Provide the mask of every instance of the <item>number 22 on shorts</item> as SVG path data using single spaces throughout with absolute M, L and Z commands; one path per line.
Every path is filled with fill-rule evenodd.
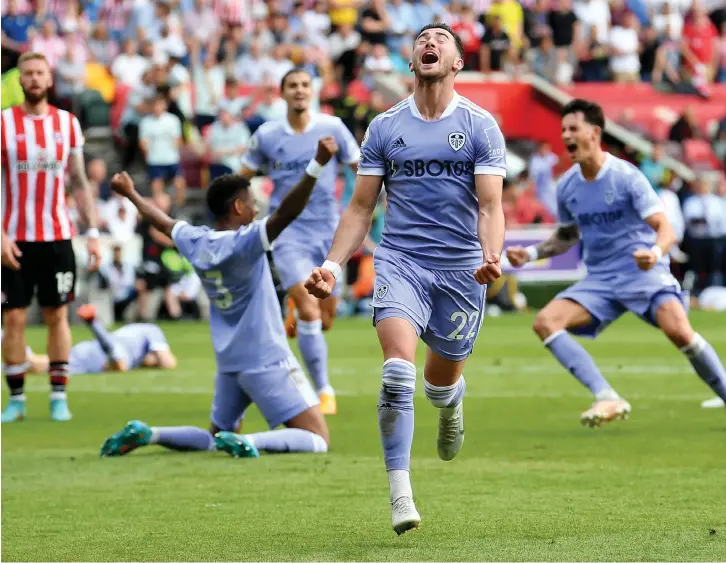
M 476 310 L 468 314 L 463 311 L 458 311 L 453 313 L 450 318 L 451 322 L 457 325 L 452 332 L 447 335 L 447 339 L 456 340 L 471 339 L 476 336 L 480 312 Z M 466 336 L 463 333 L 468 324 L 470 328 Z

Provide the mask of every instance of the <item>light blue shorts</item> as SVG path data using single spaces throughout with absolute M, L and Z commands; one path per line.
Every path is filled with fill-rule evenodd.
M 319 399 L 295 358 L 291 356 L 289 359 L 263 368 L 233 373 L 217 373 L 215 380 L 215 389 L 211 412 L 211 422 L 222 430 L 235 431 L 246 410 L 252 403 L 256 404 L 271 429 L 286 422 L 319 403 Z

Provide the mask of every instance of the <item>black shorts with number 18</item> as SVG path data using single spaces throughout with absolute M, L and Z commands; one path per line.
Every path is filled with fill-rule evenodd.
M 2 266 L 1 272 L 2 298 L 3 309 L 28 308 L 36 292 L 40 307 L 60 307 L 73 301 L 75 297 L 76 263 L 71 240 L 62 240 L 51 242 L 16 242 L 22 256 L 18 258 L 21 267 L 19 272 Z

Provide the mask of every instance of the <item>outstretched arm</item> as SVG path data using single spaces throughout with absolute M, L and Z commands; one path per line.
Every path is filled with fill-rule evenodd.
M 338 149 L 337 145 L 333 137 L 326 137 L 319 140 L 316 157 L 308 166 L 302 178 L 283 200 L 278 208 L 271 214 L 266 223 L 268 241 L 271 242 L 279 236 L 283 230 L 299 216 L 307 204 L 322 168 L 327 164 Z
M 125 172 L 114 175 L 111 181 L 111 185 L 113 190 L 128 199 L 138 210 L 141 216 L 150 224 L 155 228 L 170 238 L 172 230 L 177 221 L 168 216 L 165 212 L 160 209 L 150 200 L 141 196 L 136 190 L 132 178 Z
M 506 254 L 512 266 L 518 267 L 523 265 L 528 262 L 559 255 L 565 253 L 572 247 L 578 243 L 580 236 L 579 230 L 576 224 L 569 225 L 560 225 L 550 238 L 537 245 L 525 248 L 518 246 L 514 246 L 507 248 Z

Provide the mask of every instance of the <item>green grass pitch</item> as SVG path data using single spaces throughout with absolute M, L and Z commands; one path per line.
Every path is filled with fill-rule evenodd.
M 170 373 L 146 372 L 75 377 L 70 386 L 70 403 L 75 419 L 64 424 L 49 422 L 46 376 L 28 376 L 28 419 L 2 428 L 2 559 L 6 561 L 297 561 L 309 560 L 402 561 L 588 561 L 726 561 L 726 412 L 700 409 L 700 401 L 712 395 L 679 353 L 657 332 L 630 316 L 609 328 L 598 341 L 585 344 L 616 388 L 633 403 L 632 419 L 595 430 L 580 427 L 577 415 L 591 403 L 587 392 L 551 358 L 530 330 L 531 316 L 487 319 L 467 369 L 466 442 L 459 458 L 447 463 L 436 458 L 436 413 L 418 388 L 411 478 L 422 521 L 420 530 L 397 537 L 391 530 L 387 486 L 376 423 L 381 357 L 373 329 L 366 319 L 342 319 L 328 336 L 332 381 L 339 393 L 339 415 L 329 418 L 333 447 L 328 455 L 279 455 L 239 461 L 220 453 L 179 454 L 151 446 L 123 458 L 102 459 L 97 456 L 102 439 L 136 417 L 154 425 L 207 425 L 215 365 L 206 325 L 180 324 L 163 326 L 180 361 L 178 369 Z M 726 315 L 693 313 L 694 324 L 726 360 Z M 44 350 L 44 331 L 33 328 L 27 340 L 37 350 Z M 265 428 L 256 410 L 247 417 L 247 431 Z M 75 340 L 91 338 L 86 328 L 74 328 Z

